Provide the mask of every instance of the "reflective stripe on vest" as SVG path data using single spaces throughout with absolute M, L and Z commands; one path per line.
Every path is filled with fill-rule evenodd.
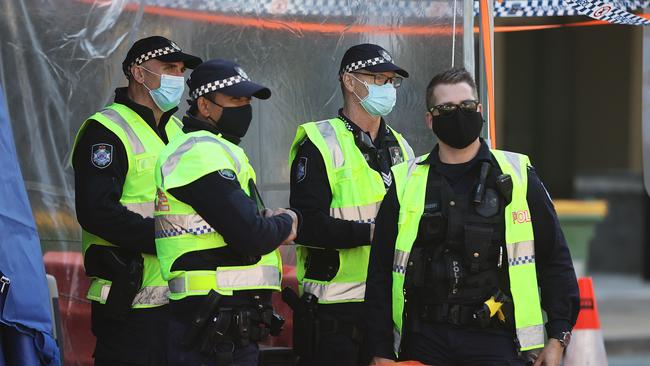
M 317 127 L 328 146 L 334 168 L 342 167 L 345 161 L 343 151 L 336 135 L 336 132 L 333 127 L 329 120 L 320 121 L 315 123 Z
M 362 206 L 350 207 L 338 207 L 330 208 L 330 216 L 334 218 L 362 223 L 374 223 L 381 202 L 377 202 Z
M 151 286 L 141 288 L 136 295 L 132 303 L 132 307 L 150 307 L 164 305 L 168 303 L 169 290 L 168 286 Z M 88 291 L 87 298 L 91 300 L 100 302 L 101 304 L 105 304 L 110 292 L 112 282 L 97 278 L 92 281 Z
M 145 218 L 153 218 L 154 214 L 154 201 L 149 202 L 139 203 L 125 203 L 123 204 L 128 210 L 139 214 Z
M 171 293 L 183 295 L 201 295 L 206 294 L 211 290 L 225 290 L 229 291 L 246 290 L 252 288 L 279 288 L 281 285 L 281 274 L 276 266 L 261 265 L 259 266 L 244 268 L 231 268 L 225 267 L 219 268 L 215 271 L 186 271 L 184 274 L 169 281 L 169 286 Z
M 531 263 L 535 263 L 534 245 L 534 241 L 530 240 L 516 243 L 510 243 L 506 244 L 507 251 L 508 255 L 508 262 L 509 266 L 514 266 L 526 264 Z
M 161 215 L 156 218 L 155 223 L 155 238 L 165 238 L 183 235 L 186 234 L 199 235 L 216 232 L 200 215 L 196 214 L 182 215 L 176 214 L 174 215 Z
M 100 111 L 100 113 L 115 123 L 120 126 L 127 136 L 132 149 L 133 154 L 137 155 L 146 152 L 144 145 L 133 129 L 119 113 L 113 109 L 107 108 Z
M 336 132 L 329 120 L 324 120 L 315 123 L 317 127 L 327 144 L 331 155 L 333 165 L 336 169 L 344 165 L 345 159 L 340 143 L 336 135 Z M 394 131 L 393 132 L 403 149 L 404 157 L 405 161 L 411 160 L 415 158 L 414 150 Z
M 366 282 L 348 283 L 333 282 L 329 283 L 322 283 L 310 281 L 305 281 L 303 284 L 303 291 L 315 295 L 319 300 L 322 299 L 328 302 L 336 302 L 353 300 L 362 301 L 364 300 L 366 286 Z
M 544 330 L 535 267 L 534 236 L 526 199 L 528 158 L 524 155 L 492 150 L 492 154 L 497 161 L 503 173 L 511 175 L 513 182 L 513 195 L 512 200 L 505 210 L 506 245 L 508 257 L 510 285 L 515 311 L 515 327 L 519 346 L 522 351 L 543 347 L 544 343 Z M 394 337 L 394 350 L 397 356 L 399 351 L 404 313 L 404 299 L 403 286 L 411 248 L 417 235 L 419 219 L 423 211 L 429 165 L 416 165 L 427 157 L 422 157 L 413 161 L 393 167 L 394 178 L 400 209 L 398 224 L 398 235 L 395 248 L 392 270 L 393 285 L 392 289 Z
M 177 166 L 182 156 L 194 146 L 195 144 L 203 142 L 213 143 L 222 147 L 229 155 L 233 160 L 235 164 L 237 173 L 241 172 L 241 164 L 239 160 L 232 150 L 225 144 L 214 137 L 210 136 L 202 136 L 198 137 L 192 137 L 188 139 L 175 150 L 166 160 L 161 167 L 163 183 L 165 178 L 171 174 Z
M 396 248 L 394 253 L 393 268 L 393 272 L 404 274 L 406 273 L 406 269 L 410 253 L 408 252 L 397 249 Z

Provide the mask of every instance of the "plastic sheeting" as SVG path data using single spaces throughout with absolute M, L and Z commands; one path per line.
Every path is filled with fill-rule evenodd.
M 396 63 L 410 72 L 411 76 L 398 91 L 397 105 L 387 119 L 391 125 L 404 134 L 419 155 L 433 147 L 434 136 L 424 125 L 424 93 L 427 83 L 435 73 L 473 57 L 463 54 L 463 2 L 456 0 L 424 1 L 394 0 L 369 1 L 353 0 L 269 0 L 247 1 L 186 0 L 108 1 L 78 0 L 0 0 L 0 81 L 5 90 L 18 156 L 44 250 L 80 250 L 80 231 L 74 214 L 74 183 L 72 170 L 64 167 L 75 133 L 85 118 L 113 100 L 114 88 L 127 84 L 120 67 L 125 54 L 134 40 L 151 35 L 163 35 L 203 59 L 224 58 L 237 60 L 253 80 L 271 87 L 274 96 L 268 101 L 254 101 L 254 121 L 243 143 L 258 174 L 259 187 L 268 207 L 288 206 L 288 152 L 298 124 L 334 116 L 342 103 L 337 75 L 340 59 L 347 48 L 355 44 L 367 42 L 380 44 L 391 53 Z M 186 107 L 184 101 L 177 116 L 182 116 Z M 455 32 L 452 32 L 454 9 L 456 15 Z
M 342 102 L 337 77 L 340 58 L 349 46 L 364 42 L 378 43 L 387 49 L 398 63 L 412 74 L 399 91 L 397 106 L 387 120 L 411 142 L 417 153 L 425 153 L 433 144 L 433 136 L 424 126 L 424 91 L 429 80 L 437 72 L 451 65 L 454 1 L 421 1 L 265 0 L 244 2 L 199 0 L 113 1 L 71 0 L 14 0 L 0 2 L 0 80 L 5 89 L 20 162 L 42 242 L 46 250 L 79 249 L 80 236 L 74 213 L 74 189 L 72 171 L 64 166 L 76 131 L 85 118 L 112 100 L 114 88 L 127 84 L 119 66 L 131 44 L 138 38 L 158 34 L 172 39 L 184 49 L 207 59 L 226 58 L 238 61 L 253 79 L 271 87 L 274 96 L 266 102 L 254 102 L 254 121 L 243 143 L 258 174 L 262 194 L 268 206 L 288 206 L 288 151 L 298 123 L 334 116 Z M 463 61 L 462 33 L 463 1 L 457 1 L 455 63 Z M 178 116 L 187 107 L 183 101 Z

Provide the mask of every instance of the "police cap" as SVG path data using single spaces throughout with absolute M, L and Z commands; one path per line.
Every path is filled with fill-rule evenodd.
M 392 71 L 403 77 L 409 77 L 408 72 L 393 63 L 393 58 L 385 49 L 378 45 L 365 43 L 353 46 L 346 51 L 342 59 L 339 71 L 339 75 L 348 72 L 353 72 L 362 69 L 372 72 L 383 72 Z
M 268 99 L 271 95 L 270 89 L 266 87 L 252 82 L 248 76 L 239 65 L 231 61 L 220 59 L 216 59 L 207 61 L 199 65 L 191 74 L 187 82 L 189 89 L 189 94 L 192 100 L 196 100 L 201 96 L 211 92 L 217 91 L 230 96 L 239 97 L 256 97 L 260 99 Z
M 122 64 L 124 74 L 129 78 L 130 72 L 130 68 L 134 65 L 139 65 L 148 60 L 155 59 L 165 62 L 183 62 L 186 68 L 193 69 L 201 63 L 202 59 L 196 56 L 184 53 L 178 45 L 172 41 L 162 36 L 152 36 L 138 40 L 134 43 L 128 52 Z

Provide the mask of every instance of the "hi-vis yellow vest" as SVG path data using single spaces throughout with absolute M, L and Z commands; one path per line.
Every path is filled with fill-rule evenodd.
M 381 174 L 369 167 L 362 153 L 356 145 L 353 133 L 347 129 L 344 121 L 338 118 L 328 120 L 305 123 L 299 127 L 291 148 L 289 160 L 290 166 L 295 157 L 300 144 L 306 137 L 317 147 L 323 158 L 332 195 L 330 207 L 330 216 L 340 219 L 366 223 L 373 223 L 386 190 Z M 308 250 L 300 244 L 296 246 L 297 262 L 296 272 L 301 293 L 308 292 L 318 297 L 320 303 L 362 302 L 364 299 L 370 246 L 370 244 L 350 249 L 338 249 L 340 265 L 338 272 L 331 281 L 321 281 L 305 278 L 305 266 Z M 413 150 L 402 136 L 391 129 L 399 144 L 403 158 L 406 160 L 414 158 Z
M 543 321 L 536 274 L 533 230 L 526 197 L 527 193 L 527 168 L 530 164 L 528 156 L 520 154 L 497 150 L 490 150 L 503 173 L 511 176 L 513 184 L 512 200 L 505 209 L 505 226 L 510 288 L 514 303 L 516 332 L 521 351 L 544 347 Z M 394 329 L 394 352 L 398 354 L 401 340 L 404 314 L 404 283 L 408 261 L 412 246 L 417 236 L 419 223 L 424 210 L 427 179 L 430 165 L 417 163 L 426 159 L 426 155 L 393 167 L 394 180 L 400 208 L 398 223 L 398 234 L 395 247 L 392 275 L 392 314 Z
M 96 113 L 83 123 L 77 134 L 74 144 L 75 147 L 90 120 L 94 120 L 100 123 L 116 135 L 124 145 L 127 154 L 128 168 L 120 203 L 128 209 L 145 217 L 153 217 L 155 193 L 154 176 L 154 167 L 159 154 L 165 145 L 155 131 L 134 111 L 122 104 L 114 103 L 101 111 Z M 142 254 L 144 261 L 143 278 L 141 288 L 132 302 L 132 308 L 148 308 L 163 305 L 168 302 L 168 289 L 167 282 L 162 279 L 158 260 L 155 255 Z M 87 296 L 89 300 L 105 303 L 111 288 L 111 281 L 93 277 Z M 82 248 L 84 256 L 90 246 L 95 245 L 110 246 L 114 245 L 92 233 L 82 230 Z M 166 125 L 165 130 L 169 140 L 178 135 L 182 135 L 182 124 L 179 120 L 172 116 Z
M 257 263 L 250 265 L 215 267 L 215 270 L 171 270 L 173 263 L 184 254 L 191 252 L 224 247 L 228 245 L 220 234 L 213 228 L 190 206 L 177 199 L 169 193 L 169 189 L 184 186 L 208 174 L 221 170 L 232 170 L 245 193 L 250 196 L 249 180 L 256 181 L 255 173 L 244 151 L 238 146 L 217 135 L 204 131 L 196 131 L 184 135 L 172 141 L 161 153 L 155 168 L 155 180 L 158 191 L 155 211 L 157 255 L 161 265 L 163 278 L 169 281 L 170 295 L 171 300 L 178 300 L 190 296 L 206 295 L 212 289 L 223 295 L 230 296 L 234 291 L 264 289 L 279 291 L 281 287 L 282 265 L 280 253 L 278 249 L 262 256 Z

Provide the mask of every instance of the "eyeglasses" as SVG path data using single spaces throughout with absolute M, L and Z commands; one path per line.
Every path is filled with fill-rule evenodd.
M 476 100 L 463 100 L 460 104 L 448 103 L 437 105 L 429 109 L 430 113 L 435 116 L 441 115 L 442 116 L 448 116 L 456 112 L 459 107 L 462 112 L 468 113 L 477 112 L 480 102 Z
M 392 77 L 388 77 L 382 74 L 371 74 L 359 72 L 352 72 L 353 74 L 357 74 L 369 76 L 373 76 L 374 77 L 373 81 L 375 85 L 384 85 L 389 82 L 394 86 L 392 87 L 398 88 L 401 86 L 403 79 L 402 77 L 396 76 Z

